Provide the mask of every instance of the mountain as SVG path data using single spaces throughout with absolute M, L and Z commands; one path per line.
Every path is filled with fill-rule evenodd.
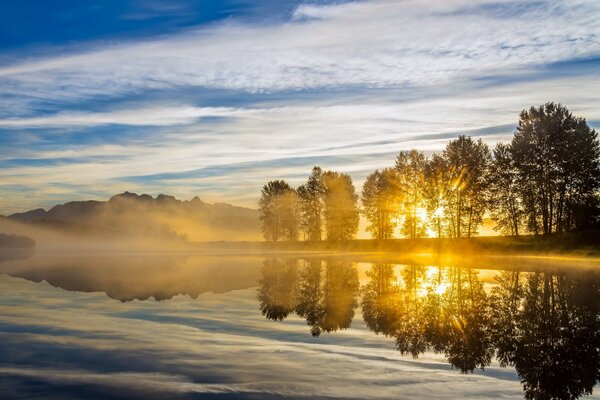
M 10 215 L 8 219 L 23 223 L 51 228 L 80 235 L 105 236 L 149 237 L 173 240 L 186 239 L 194 241 L 243 240 L 256 240 L 260 238 L 259 214 L 257 210 L 221 203 L 211 204 L 203 202 L 197 196 L 188 201 L 179 200 L 172 196 L 161 194 L 154 198 L 150 195 L 125 192 L 112 197 L 107 201 L 75 201 L 55 206 L 48 210 L 38 209 Z

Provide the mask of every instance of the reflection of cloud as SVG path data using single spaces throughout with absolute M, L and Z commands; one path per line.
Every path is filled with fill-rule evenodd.
M 418 360 L 401 357 L 388 339 L 368 333 L 358 317 L 352 328 L 342 333 L 314 339 L 306 333 L 304 321 L 292 318 L 282 323 L 271 323 L 264 320 L 257 307 L 254 288 L 222 295 L 205 294 L 194 300 L 179 296 L 167 302 L 135 301 L 123 304 L 99 294 L 72 293 L 0 275 L 0 322 L 5 328 L 0 334 L 0 350 L 3 355 L 1 374 L 8 380 L 27 377 L 46 383 L 49 392 L 75 384 L 93 396 L 99 393 L 123 393 L 130 386 L 131 396 L 144 397 L 150 390 L 168 394 L 224 393 L 241 398 L 251 393 L 261 397 L 283 395 L 291 397 L 392 398 L 425 396 L 436 398 L 522 396 L 520 385 L 512 372 L 492 366 L 484 372 L 466 377 L 452 370 L 441 357 L 428 354 Z

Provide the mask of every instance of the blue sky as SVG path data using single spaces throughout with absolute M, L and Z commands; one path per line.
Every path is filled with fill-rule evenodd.
M 79 199 L 102 199 L 126 190 L 152 194 L 165 193 L 188 199 L 197 195 L 207 202 L 223 201 L 255 208 L 261 185 L 270 178 L 284 178 L 299 185 L 314 164 L 351 173 L 359 189 L 365 176 L 372 170 L 391 165 L 397 151 L 415 148 L 430 152 L 440 151 L 449 139 L 461 133 L 481 137 L 491 145 L 510 139 L 521 109 L 549 101 L 560 101 L 595 127 L 600 127 L 600 4 L 596 1 L 388 1 L 296 1 L 204 0 L 56 1 L 11 0 L 0 2 L 0 208 L 2 214 Z

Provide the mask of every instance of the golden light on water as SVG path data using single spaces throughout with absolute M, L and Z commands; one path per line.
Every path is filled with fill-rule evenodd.
M 419 286 L 416 291 L 417 296 L 421 297 L 425 297 L 429 293 L 433 293 L 440 296 L 446 293 L 450 285 L 447 274 L 443 273 L 439 267 L 430 266 L 426 268 L 425 273 L 420 285 Z

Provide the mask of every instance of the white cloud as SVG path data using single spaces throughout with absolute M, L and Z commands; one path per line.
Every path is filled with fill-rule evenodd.
M 147 107 L 132 109 L 121 109 L 108 112 L 61 112 L 53 115 L 38 117 L 0 119 L 0 128 L 65 127 L 82 127 L 114 124 L 134 126 L 168 126 L 192 123 L 204 117 L 210 116 L 214 117 L 239 115 L 242 111 L 226 107 L 195 107 L 183 105 L 179 106 Z
M 0 93 L 63 100 L 96 95 L 119 95 L 133 90 L 191 86 L 259 91 L 272 91 L 357 85 L 372 87 L 396 87 L 433 84 L 487 75 L 498 71 L 532 66 L 580 57 L 594 56 L 600 54 L 600 25 L 596 23 L 600 14 L 600 5 L 595 1 L 549 1 L 532 11 L 509 12 L 501 18 L 476 8 L 491 2 L 382 1 L 322 5 L 306 5 L 298 7 L 291 22 L 267 26 L 241 25 L 230 22 L 218 26 L 151 41 L 124 43 L 72 54 L 61 54 L 40 60 L 24 61 L 0 68 Z M 510 10 L 513 3 L 502 2 Z
M 16 59 L 14 64 L 0 67 L 0 122 L 0 127 L 20 136 L 27 127 L 36 134 L 50 127 L 73 133 L 77 128 L 104 125 L 149 126 L 137 137 L 106 143 L 100 138 L 87 144 L 53 138 L 49 132 L 30 146 L 24 144 L 0 150 L 0 160 L 74 158 L 69 163 L 5 166 L 0 172 L 2 184 L 37 188 L 36 196 L 6 189 L 3 193 L 2 213 L 55 204 L 57 198 L 43 196 L 65 190 L 63 200 L 81 198 L 82 193 L 112 194 L 125 189 L 155 193 L 168 192 L 187 199 L 197 194 L 210 201 L 226 201 L 254 207 L 262 182 L 275 176 L 295 181 L 306 174 L 316 156 L 324 166 L 352 173 L 359 188 L 366 173 L 394 162 L 388 155 L 403 149 L 442 150 L 449 135 L 516 123 L 520 109 L 552 100 L 562 102 L 576 114 L 600 121 L 600 78 L 593 71 L 586 76 L 537 76 L 535 81 L 525 79 L 546 63 L 600 55 L 600 3 L 593 1 L 548 1 L 527 11 L 526 3 L 454 0 L 450 2 L 424 1 L 379 1 L 299 6 L 289 22 L 263 26 L 228 23 L 154 40 L 122 43 L 114 46 L 89 45 L 89 49 L 38 59 Z M 198 91 L 198 95 L 169 98 L 166 105 L 141 101 L 134 106 L 115 103 L 114 108 L 98 112 L 79 110 L 40 116 L 35 113 L 36 104 L 71 102 L 70 110 L 83 98 L 107 98 L 132 95 L 143 99 L 145 90 L 175 88 Z M 249 91 L 292 91 L 282 96 L 260 96 L 261 102 L 238 107 L 224 106 L 197 107 L 203 87 Z M 193 171 L 204 168 L 223 169 L 210 176 L 183 176 L 158 182 L 114 182 L 117 177 Z M 466 81 L 498 73 L 509 78 L 505 82 L 486 85 Z M 386 89 L 360 92 L 325 90 L 329 88 L 363 86 Z M 513 129 L 486 136 L 489 145 L 509 138 Z M 294 89 L 320 89 L 319 95 L 295 97 Z M 244 170 L 227 171 L 225 167 L 248 163 Z M 204 117 L 228 117 L 214 124 Z M 488 7 L 502 8 L 502 19 Z M 518 69 L 520 82 L 510 82 Z

